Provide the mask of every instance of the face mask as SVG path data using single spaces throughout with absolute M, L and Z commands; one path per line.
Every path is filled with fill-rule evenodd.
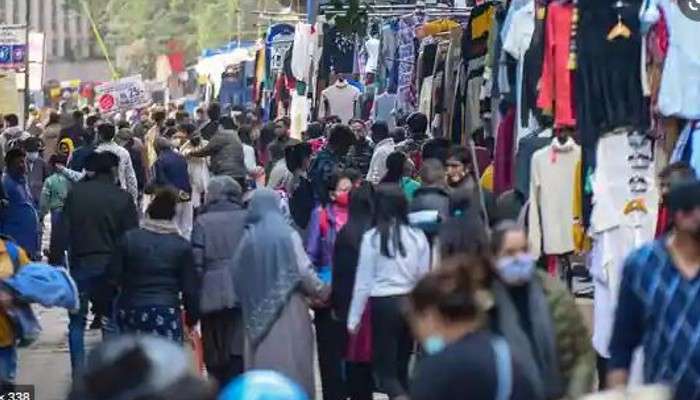
M 437 335 L 431 335 L 422 342 L 422 346 L 425 351 L 428 355 L 433 355 L 438 353 L 442 351 L 446 346 L 445 340 L 441 336 Z
M 34 161 L 35 160 L 39 159 L 39 152 L 28 152 L 27 154 L 27 158 Z
M 498 260 L 497 265 L 497 271 L 502 280 L 509 285 L 521 285 L 530 281 L 535 267 L 535 261 L 531 254 L 524 253 L 514 257 L 503 257 Z
M 336 193 L 335 202 L 336 204 L 344 207 L 349 205 L 349 192 L 342 192 L 337 194 Z

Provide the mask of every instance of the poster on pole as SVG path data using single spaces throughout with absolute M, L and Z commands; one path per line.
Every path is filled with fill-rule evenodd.
M 27 55 L 26 30 L 26 25 L 0 25 L 0 69 L 24 69 Z
M 96 99 L 99 108 L 101 112 L 106 113 L 118 111 L 124 111 L 132 109 L 146 107 L 151 103 L 144 83 L 140 75 L 136 75 L 114 81 L 103 83 L 95 88 Z

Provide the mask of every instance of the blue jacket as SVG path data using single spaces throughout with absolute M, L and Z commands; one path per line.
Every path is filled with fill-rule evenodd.
M 13 178 L 8 174 L 4 174 L 2 178 L 2 184 L 5 191 L 9 204 L 0 210 L 0 232 L 12 238 L 21 247 L 27 252 L 30 258 L 34 258 L 38 255 L 39 249 L 39 236 L 38 217 L 28 185 L 25 178 Z
M 171 150 L 163 150 L 159 155 L 154 167 L 155 171 L 155 184 L 159 186 L 168 186 L 187 193 L 191 193 L 192 191 L 189 178 L 188 167 L 186 159 L 181 155 Z
M 71 310 L 77 310 L 79 306 L 78 291 L 75 283 L 66 269 L 54 267 L 46 264 L 36 263 L 32 263 L 26 265 L 21 268 L 12 276 L 4 280 L 4 284 L 13 290 L 18 300 L 25 303 L 37 303 L 47 307 L 59 307 Z

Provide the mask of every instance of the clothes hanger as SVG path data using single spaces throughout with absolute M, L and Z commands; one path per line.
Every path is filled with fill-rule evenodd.
M 643 199 L 642 198 L 639 198 L 631 200 L 625 205 L 624 211 L 623 211 L 625 215 L 627 215 L 635 211 L 639 211 L 644 213 L 648 213 L 648 210 Z
M 631 32 L 630 28 L 625 25 L 622 20 L 621 10 L 627 5 L 620 0 L 619 0 L 612 6 L 617 9 L 617 17 L 618 21 L 609 32 L 607 38 L 608 41 L 612 41 L 620 37 L 627 39 L 631 36 L 632 32 Z

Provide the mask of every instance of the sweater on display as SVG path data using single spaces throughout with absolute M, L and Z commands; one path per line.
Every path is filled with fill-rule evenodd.
M 347 124 L 354 116 L 355 112 L 355 108 L 360 97 L 360 91 L 355 87 L 350 85 L 345 81 L 338 81 L 333 85 L 325 89 L 322 93 L 322 110 L 321 115 L 330 116 L 337 116 L 341 119 L 342 123 Z
M 564 254 L 574 250 L 573 224 L 574 220 L 574 183 L 577 170 L 577 164 L 581 156 L 581 148 L 570 137 L 563 145 L 555 138 L 549 146 L 535 152 L 532 159 L 531 172 L 529 218 L 529 235 L 530 247 L 533 255 L 538 256 L 542 253 L 550 255 Z

